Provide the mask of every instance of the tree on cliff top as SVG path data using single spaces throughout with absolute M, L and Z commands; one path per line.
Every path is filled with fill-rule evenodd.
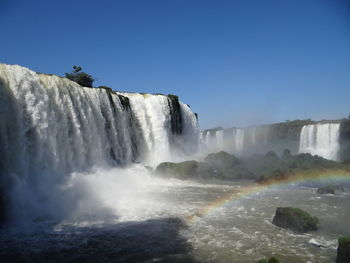
M 70 73 L 65 73 L 65 77 L 75 82 L 84 87 L 92 87 L 93 83 L 95 80 L 92 76 L 86 73 L 81 71 L 82 69 L 81 67 L 73 65 L 73 71 Z

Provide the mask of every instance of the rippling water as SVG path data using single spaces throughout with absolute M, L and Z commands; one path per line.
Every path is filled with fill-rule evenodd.
M 7 227 L 1 231 L 0 243 L 1 247 L 0 258 L 2 262 L 15 260 L 33 262 L 59 261 L 72 262 L 254 262 L 262 258 L 274 255 L 283 262 L 334 262 L 336 257 L 337 237 L 350 234 L 349 222 L 350 218 L 350 194 L 348 190 L 334 195 L 318 195 L 313 187 L 292 186 L 266 189 L 229 202 L 212 210 L 208 213 L 197 213 L 210 202 L 230 193 L 242 191 L 252 183 L 246 182 L 193 182 L 173 180 L 148 179 L 130 191 L 113 196 L 113 188 L 98 187 L 102 190 L 100 198 L 103 203 L 118 215 L 110 220 L 67 220 L 59 222 L 43 218 L 39 218 L 29 225 Z M 275 226 L 270 223 L 278 206 L 294 206 L 299 207 L 320 218 L 320 230 L 301 235 Z M 198 215 L 189 220 L 188 218 L 193 215 Z

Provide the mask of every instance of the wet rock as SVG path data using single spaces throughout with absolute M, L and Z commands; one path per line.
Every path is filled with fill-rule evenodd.
M 269 258 L 268 260 L 264 259 L 259 260 L 258 263 L 280 263 L 280 262 L 277 258 L 273 257 Z
M 178 163 L 166 162 L 161 163 L 157 166 L 156 171 L 157 174 L 162 176 L 169 177 L 173 177 L 181 179 L 185 179 L 196 176 L 197 174 L 198 163 L 196 161 L 192 160 L 193 161 L 187 161 Z
M 332 185 L 328 185 L 326 186 L 322 186 L 317 189 L 317 193 L 320 194 L 335 194 L 336 190 L 336 186 Z
M 317 217 L 313 217 L 308 213 L 303 210 L 298 208 L 288 207 L 278 207 L 275 215 L 272 222 L 274 225 L 291 230 L 295 232 L 302 233 L 312 230 L 317 230 L 319 221 Z
M 335 194 L 340 191 L 343 192 L 345 191 L 345 188 L 341 185 L 327 185 L 325 186 L 321 186 L 317 189 L 317 193 L 320 194 Z
M 215 175 L 217 172 L 216 170 L 204 163 L 199 162 L 192 160 L 186 161 L 178 163 L 166 162 L 160 163 L 157 167 L 155 171 L 158 175 L 165 177 L 172 177 L 180 179 L 209 178 L 215 177 Z
M 338 239 L 338 243 L 337 254 L 336 263 L 349 263 L 350 261 L 350 237 L 342 237 Z

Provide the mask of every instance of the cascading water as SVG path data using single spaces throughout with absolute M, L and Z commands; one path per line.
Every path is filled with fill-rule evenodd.
M 213 135 L 211 131 L 207 131 L 205 134 L 205 141 L 206 147 L 210 149 L 215 147 L 216 145 L 216 137 L 214 136 Z
M 234 129 L 233 134 L 234 140 L 235 152 L 237 153 L 241 153 L 243 149 L 244 145 L 244 129 Z
M 224 130 L 222 129 L 217 129 L 217 128 L 213 130 L 208 130 L 202 131 L 200 136 L 200 140 L 203 146 L 202 150 L 205 152 L 207 152 L 223 150 L 224 146 Z
M 59 200 L 65 194 L 64 187 L 71 178 L 71 172 L 83 172 L 93 167 L 105 167 L 124 166 L 134 162 L 140 162 L 153 165 L 172 157 L 173 152 L 177 155 L 198 151 L 198 131 L 196 118 L 187 105 L 180 102 L 173 96 L 120 93 L 113 92 L 107 89 L 84 88 L 66 78 L 36 73 L 24 67 L 0 64 L 0 180 L 0 215 L 4 216 L 5 210 L 9 213 L 21 210 L 30 211 L 35 215 L 41 210 L 55 210 L 55 214 L 61 214 L 63 209 L 68 209 L 66 204 L 61 205 Z M 31 216 L 26 212 L 25 217 Z
M 218 149 L 223 149 L 224 143 L 223 130 L 217 130 L 215 136 L 216 136 L 216 140 Z
M 318 155 L 327 159 L 334 160 L 338 160 L 339 142 L 339 133 L 340 123 L 328 123 L 324 124 L 318 124 L 306 125 L 302 127 L 300 138 L 300 142 L 299 153 L 309 153 L 313 155 Z
M 253 146 L 256 144 L 256 127 L 254 127 L 251 131 L 251 139 L 252 141 L 251 142 Z

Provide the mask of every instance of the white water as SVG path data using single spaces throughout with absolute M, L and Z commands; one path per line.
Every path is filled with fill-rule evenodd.
M 40 258 L 40 262 L 44 262 L 48 253 L 53 262 L 60 262 L 63 255 L 68 258 L 89 258 L 97 259 L 104 258 L 106 262 L 120 261 L 129 262 L 207 262 L 217 263 L 232 262 L 249 263 L 274 255 L 283 262 L 299 262 L 324 263 L 333 262 L 336 256 L 337 238 L 342 235 L 349 235 L 350 231 L 347 227 L 349 215 L 350 195 L 348 191 L 333 195 L 318 195 L 315 189 L 295 185 L 267 188 L 231 201 L 227 193 L 242 193 L 250 184 L 246 182 L 238 181 L 215 184 L 211 181 L 194 182 L 179 180 L 156 180 L 144 173 L 144 169 L 137 165 L 127 170 L 114 169 L 110 170 L 97 169 L 90 175 L 75 173 L 70 180 L 69 188 L 82 195 L 89 192 L 89 197 L 81 200 L 77 209 L 70 214 L 72 219 L 84 215 L 84 219 L 102 219 L 105 223 L 111 215 L 120 215 L 117 224 L 90 224 L 79 219 L 79 224 L 72 224 L 68 221 L 54 225 L 54 231 L 28 232 L 0 232 L 0 245 L 3 249 L 2 253 L 8 254 L 15 258 L 18 253 L 32 259 Z M 294 206 L 299 207 L 320 219 L 320 229 L 306 234 L 298 234 L 276 226 L 271 223 L 277 207 Z M 188 226 L 175 232 L 171 231 L 174 221 L 166 218 L 180 218 L 184 220 L 195 213 L 195 220 L 185 221 Z M 172 255 L 187 256 L 197 260 L 163 260 Z M 205 210 L 210 213 L 197 213 L 211 204 L 223 201 L 215 209 Z M 182 241 L 193 247 L 190 251 L 182 250 Z M 115 191 L 122 183 L 125 187 L 119 191 Z M 120 177 L 114 175 L 121 173 Z M 222 201 L 224 196 L 228 199 Z
M 214 130 L 202 131 L 200 134 L 200 141 L 202 146 L 201 151 L 201 153 L 206 153 L 219 151 L 224 149 L 224 131 L 223 129 L 221 130 Z
M 223 149 L 224 145 L 224 139 L 223 130 L 218 130 L 215 135 L 216 135 L 217 146 L 219 149 Z
M 96 167 L 111 168 L 129 165 L 134 162 L 154 165 L 162 161 L 169 160 L 175 155 L 180 158 L 186 154 L 197 151 L 198 143 L 198 131 L 196 118 L 187 105 L 179 102 L 179 113 L 172 111 L 170 98 L 162 95 L 147 95 L 124 93 L 112 94 L 103 89 L 84 88 L 67 79 L 56 76 L 38 74 L 24 67 L 0 64 L 0 171 L 1 177 L 0 188 L 1 198 L 6 199 L 8 213 L 14 215 L 23 214 L 23 217 L 29 217 L 28 210 L 34 216 L 44 212 L 54 216 L 64 214 L 70 209 L 74 210 L 73 204 L 81 198 L 74 196 L 66 197 L 72 194 L 67 187 L 74 172 L 83 172 Z M 181 133 L 175 134 L 172 130 L 173 118 L 175 114 L 180 114 Z M 122 176 L 120 172 L 116 172 L 115 176 Z M 119 191 L 122 187 L 114 190 Z
M 245 133 L 244 129 L 234 129 L 233 133 L 234 139 L 235 152 L 237 153 L 241 153 L 243 149 L 244 145 L 244 133 Z
M 300 142 L 299 153 L 309 153 L 313 155 L 318 155 L 327 159 L 333 160 L 337 160 L 339 156 L 337 156 L 339 148 L 339 133 L 340 123 L 329 123 L 325 124 L 319 124 L 305 125 L 302 129 L 300 137 Z
M 251 131 L 251 135 L 252 143 L 253 147 L 256 143 L 256 128 L 254 127 Z

